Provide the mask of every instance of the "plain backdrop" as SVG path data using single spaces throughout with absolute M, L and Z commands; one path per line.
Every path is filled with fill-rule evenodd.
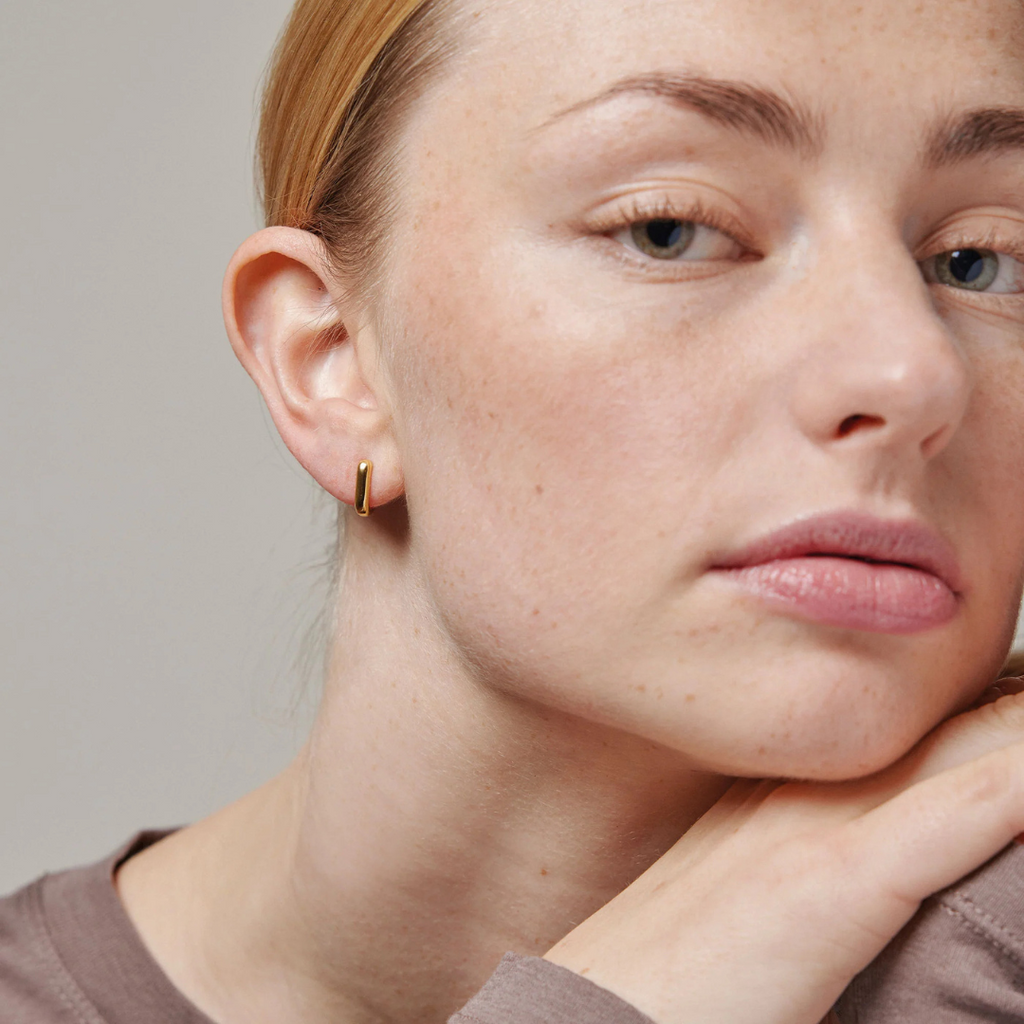
M 290 5 L 287 0 L 4 0 L 0 5 L 0 759 L 0 892 L 47 870 L 101 857 L 141 828 L 193 821 L 270 777 L 286 763 L 304 734 L 309 705 L 292 664 L 322 597 L 320 561 L 331 537 L 330 508 L 280 445 L 254 387 L 230 353 L 218 303 L 223 270 L 236 245 L 258 226 L 251 182 L 251 149 L 258 81 Z

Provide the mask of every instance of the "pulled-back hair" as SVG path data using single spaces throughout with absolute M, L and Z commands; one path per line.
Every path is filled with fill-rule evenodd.
M 379 265 L 382 242 L 393 206 L 391 183 L 392 144 L 403 112 L 444 56 L 446 50 L 439 23 L 442 0 L 297 0 L 275 49 L 263 94 L 257 149 L 257 173 L 266 224 L 300 227 L 321 236 L 337 271 L 353 280 L 366 280 Z

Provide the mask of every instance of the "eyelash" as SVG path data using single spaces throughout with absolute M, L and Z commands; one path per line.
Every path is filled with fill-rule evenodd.
M 1024 243 L 1020 240 L 1012 241 L 1000 233 L 997 228 L 990 228 L 986 233 L 979 235 L 966 234 L 958 238 L 944 238 L 940 236 L 937 244 L 928 245 L 928 254 L 918 259 L 919 263 L 945 253 L 957 250 L 982 249 L 1008 256 L 1024 264 Z
M 740 226 L 718 211 L 704 205 L 698 198 L 682 208 L 667 197 L 655 197 L 629 196 L 617 207 L 598 218 L 589 228 L 596 234 L 609 235 L 633 224 L 662 219 L 688 222 L 721 232 L 731 238 L 748 252 L 753 251 Z

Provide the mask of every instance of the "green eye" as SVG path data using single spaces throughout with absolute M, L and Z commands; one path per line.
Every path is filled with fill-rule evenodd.
M 937 280 L 941 283 L 952 287 L 977 291 L 983 291 L 989 288 L 998 277 L 1000 266 L 998 254 L 986 249 L 961 249 L 938 254 L 934 259 L 934 269 Z
M 669 259 L 680 255 L 688 249 L 694 238 L 696 231 L 696 226 L 693 222 L 671 219 L 660 218 L 651 220 L 636 222 L 630 226 L 632 238 L 637 247 L 646 254 L 656 258 Z

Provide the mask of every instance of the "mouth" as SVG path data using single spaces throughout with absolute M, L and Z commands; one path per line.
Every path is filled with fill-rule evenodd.
M 802 619 L 836 627 L 894 634 L 911 634 L 944 625 L 957 615 L 963 591 L 962 575 L 952 546 L 933 530 L 914 520 L 886 520 L 856 512 L 840 512 L 801 519 L 716 559 L 710 570 L 769 608 Z

